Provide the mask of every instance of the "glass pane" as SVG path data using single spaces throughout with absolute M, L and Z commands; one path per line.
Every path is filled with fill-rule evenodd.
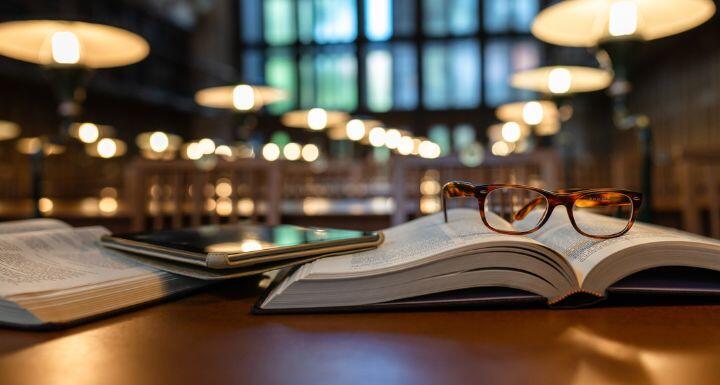
M 443 109 L 448 107 L 448 98 L 446 94 L 446 76 L 445 50 L 443 44 L 435 42 L 425 44 L 423 51 L 423 99 L 425 107 L 429 109 Z
M 416 30 L 415 24 L 416 12 L 415 0 L 394 0 L 393 5 L 394 35 L 404 37 L 413 35 Z
M 351 42 L 355 40 L 357 36 L 357 12 L 355 0 L 315 0 L 315 18 L 314 33 L 315 41 L 320 44 L 330 43 Z
M 446 13 L 447 9 L 447 5 L 444 0 L 423 0 L 423 29 L 425 34 L 429 36 L 442 36 L 446 35 L 448 30 Z
M 529 39 L 515 41 L 508 39 L 497 38 L 489 40 L 485 49 L 486 60 L 485 77 L 485 98 L 486 104 L 493 107 L 512 100 L 532 97 L 533 93 L 528 91 L 513 89 L 509 83 L 511 74 L 517 71 L 533 68 L 538 66 L 540 62 L 540 48 L 538 42 Z
M 313 0 L 298 0 L 297 6 L 298 18 L 298 39 L 301 43 L 306 44 L 312 43 L 313 39 L 314 23 L 314 9 L 313 11 L 314 4 Z
M 411 110 L 417 108 L 418 102 L 418 82 L 416 47 L 411 43 L 397 43 L 392 47 L 393 57 L 393 79 L 394 109 L 401 110 Z
M 433 42 L 426 44 L 423 54 L 423 94 L 425 107 L 429 109 L 464 108 L 474 108 L 480 104 L 481 86 L 481 55 L 479 42 L 475 40 L 461 40 L 448 43 Z
M 538 0 L 514 0 L 514 8 L 513 29 L 518 32 L 529 32 L 533 21 L 539 10 L 539 5 Z
M 483 16 L 484 28 L 486 32 L 495 33 L 509 31 L 511 9 L 513 0 L 484 0 Z
M 242 81 L 252 84 L 260 84 L 264 83 L 263 55 L 259 49 L 247 49 L 243 51 L 242 60 Z
M 449 3 L 450 7 L 449 12 L 449 29 L 451 34 L 456 35 L 470 35 L 475 33 L 479 30 L 478 9 L 478 0 L 454 0 Z
M 481 86 L 481 56 L 479 42 L 475 40 L 464 40 L 451 43 L 450 50 L 450 59 L 449 63 L 451 77 L 450 88 L 446 93 L 453 96 L 452 107 L 461 108 L 472 108 L 476 107 L 480 104 Z
M 392 108 L 393 101 L 392 88 L 393 84 L 392 57 L 388 48 L 380 49 L 375 48 L 370 50 L 366 57 L 366 77 L 367 81 L 366 98 L 367 96 L 366 104 L 369 110 L 376 112 L 385 112 Z
M 296 39 L 296 34 L 294 4 L 292 0 L 264 0 L 264 33 L 265 41 L 271 45 L 283 45 L 292 44 Z
M 262 31 L 260 22 L 262 18 L 262 4 L 261 0 L 241 0 L 239 9 L 240 13 L 240 27 L 241 39 L 244 43 L 251 44 L 261 43 L 262 39 Z
M 529 32 L 532 23 L 539 10 L 539 0 L 484 0 L 484 26 L 486 32 L 494 33 L 515 31 L 516 32 Z
M 373 41 L 383 41 L 387 40 L 392 36 L 393 28 L 393 14 L 392 10 L 393 4 L 393 0 L 365 0 L 365 33 L 368 40 Z
M 451 151 L 451 138 L 449 128 L 445 125 L 434 125 L 429 128 L 428 134 L 428 138 L 432 141 L 439 145 L 441 149 L 441 155 L 448 155 Z
M 269 105 L 268 110 L 274 114 L 278 114 L 292 109 L 296 104 L 296 80 L 295 62 L 291 51 L 285 50 L 270 50 L 267 61 L 265 66 L 266 80 L 269 85 L 283 89 L 287 91 L 289 96 L 287 100 Z
M 303 89 L 301 94 L 302 108 L 320 107 L 350 111 L 357 109 L 357 66 L 356 57 L 351 47 L 335 47 L 331 50 L 306 54 L 301 58 L 300 67 L 301 84 Z

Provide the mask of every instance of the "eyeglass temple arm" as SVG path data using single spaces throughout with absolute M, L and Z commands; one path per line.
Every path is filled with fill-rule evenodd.
M 447 198 L 458 197 L 475 197 L 475 185 L 465 182 L 448 182 L 443 186 L 442 191 L 442 205 L 444 216 L 444 222 L 447 223 L 448 222 L 447 213 Z

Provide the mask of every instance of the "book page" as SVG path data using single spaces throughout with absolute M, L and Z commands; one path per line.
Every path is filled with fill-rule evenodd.
M 444 223 L 442 212 L 417 219 L 384 231 L 385 241 L 379 248 L 353 254 L 317 260 L 310 265 L 310 272 L 320 274 L 340 274 L 352 272 L 367 272 L 389 268 L 417 261 L 449 251 L 455 248 L 492 240 L 507 240 L 509 236 L 499 234 L 488 229 L 482 222 L 478 211 L 470 209 L 453 209 L 448 211 L 448 223 Z M 488 218 L 495 227 L 511 229 L 510 225 L 499 217 Z
M 72 227 L 60 220 L 44 218 L 39 218 L 37 219 L 33 219 L 10 221 L 0 223 L 0 234 L 14 234 L 26 232 L 61 229 L 67 229 Z
M 138 277 L 150 274 L 160 274 L 158 270 L 140 265 L 117 252 L 101 248 L 98 242 L 101 236 L 110 232 L 106 229 L 101 227 L 88 227 L 84 228 L 71 228 L 0 235 L 0 296 L 5 296 L 63 289 L 87 285 L 91 285 L 126 278 Z
M 550 247 L 562 255 L 569 261 L 576 273 L 581 284 L 591 270 L 606 258 L 626 248 L 649 243 L 668 241 L 692 241 L 702 243 L 720 243 L 711 239 L 668 228 L 636 222 L 630 230 L 624 236 L 603 240 L 587 237 L 577 232 L 570 222 L 565 207 L 557 207 L 545 225 L 537 231 L 526 236 L 536 240 Z M 579 215 L 591 216 L 591 218 L 585 218 L 584 221 L 592 221 L 594 227 L 607 226 L 611 228 L 618 228 L 618 223 L 624 223 L 624 220 L 596 214 L 586 213 L 575 213 L 575 218 Z M 537 221 L 542 212 L 532 212 L 523 220 Z

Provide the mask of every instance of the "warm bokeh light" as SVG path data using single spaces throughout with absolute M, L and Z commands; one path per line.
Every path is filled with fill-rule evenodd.
M 273 161 L 277 160 L 280 156 L 280 149 L 278 145 L 274 143 L 268 143 L 263 146 L 262 151 L 263 158 L 268 161 Z
M 361 120 L 357 119 L 351 119 L 346 125 L 346 134 L 349 139 L 354 141 L 358 141 L 362 139 L 365 135 L 366 130 L 365 125 Z
M 402 135 L 399 130 L 392 128 L 391 128 L 386 131 L 385 136 L 385 146 L 391 149 L 396 149 L 399 144 L 402 137 Z
M 611 2 L 610 7 L 608 21 L 608 33 L 613 37 L 633 35 L 637 30 L 637 14 L 638 10 L 635 0 L 618 0 Z
M 397 147 L 397 151 L 402 155 L 408 155 L 412 154 L 414 147 L 414 145 L 413 138 L 409 136 L 402 136 L 399 143 Z
M 422 214 L 429 214 L 437 212 L 442 208 L 440 198 L 435 196 L 423 196 L 420 200 L 420 210 Z
M 319 148 L 314 144 L 307 144 L 302 147 L 302 149 L 301 154 L 303 159 L 307 162 L 312 162 L 318 159 L 319 155 Z
M 101 213 L 105 215 L 110 215 L 116 213 L 118 209 L 118 202 L 116 198 L 110 197 L 103 197 L 98 202 L 98 208 Z
M 511 150 L 510 146 L 505 142 L 503 141 L 499 141 L 492 144 L 491 150 L 492 154 L 496 156 L 506 156 L 510 154 Z
M 438 181 L 433 179 L 425 179 L 420 184 L 420 190 L 421 194 L 426 195 L 435 195 L 440 193 L 441 187 Z
M 159 152 L 163 152 L 167 150 L 169 146 L 169 139 L 168 135 L 163 132 L 157 131 L 151 134 L 149 138 L 149 143 L 151 151 Z
M 13 122 L 5 120 L 0 120 L 0 141 L 5 140 L 13 139 L 19 136 L 21 131 L 19 125 Z
M 187 158 L 193 160 L 197 160 L 201 158 L 204 154 L 200 146 L 197 142 L 192 142 L 187 145 L 186 150 L 186 154 Z
M 223 181 L 218 181 L 217 185 L 215 187 L 215 194 L 220 197 L 230 197 L 232 193 L 232 187 L 229 181 L 225 180 L 221 180 Z
M 570 90 L 572 81 L 571 74 L 569 70 L 565 68 L 559 67 L 551 70 L 548 75 L 548 88 L 551 93 L 558 94 L 566 93 Z
M 100 157 L 105 158 L 111 158 L 117 155 L 118 147 L 116 143 L 113 139 L 108 138 L 104 138 L 97 142 L 97 152 Z
M 522 112 L 523 121 L 529 125 L 536 125 L 542 122 L 544 113 L 542 105 L 536 101 L 527 102 L 523 107 Z
M 255 106 L 255 92 L 252 86 L 242 84 L 234 87 L 233 90 L 232 100 L 234 108 L 240 111 L 247 111 L 253 109 Z
M 291 142 L 287 144 L 286 144 L 283 149 L 283 156 L 288 160 L 294 161 L 300 159 L 301 155 L 301 151 L 302 149 L 300 145 L 297 143 Z
M 441 149 L 439 145 L 428 140 L 425 140 L 420 143 L 419 150 L 419 155 L 424 158 L 429 159 L 433 159 L 438 158 L 441 154 Z
M 231 199 L 226 197 L 218 198 L 215 208 L 216 213 L 221 216 L 229 216 L 232 212 L 233 208 Z
M 79 61 L 81 52 L 79 39 L 73 32 L 67 31 L 59 31 L 51 34 L 51 53 L 53 62 L 60 64 L 77 64 Z
M 198 143 L 200 151 L 204 154 L 213 154 L 216 148 L 216 144 L 215 143 L 212 139 L 208 138 L 204 138 L 200 140 L 199 139 Z
M 44 197 L 43 197 L 39 199 L 38 204 L 38 208 L 41 213 L 46 214 L 51 213 L 54 207 L 54 203 L 51 199 Z
M 521 136 L 522 132 L 521 128 L 519 124 L 515 122 L 507 122 L 502 125 L 501 134 L 503 140 L 509 142 L 515 142 L 519 140 Z
M 254 203 L 252 199 L 248 198 L 243 198 L 237 201 L 237 211 L 239 215 L 244 216 L 249 216 L 253 214 L 254 208 Z
M 370 130 L 368 137 L 369 142 L 372 146 L 377 147 L 381 147 L 385 145 L 386 139 L 386 132 L 384 128 L 380 127 L 375 127 Z
M 222 156 L 226 158 L 230 158 L 233 156 L 233 152 L 231 148 L 229 146 L 225 145 L 221 145 L 217 146 L 214 152 L 215 155 Z
M 85 143 L 93 143 L 98 140 L 100 134 L 97 125 L 93 123 L 86 122 L 79 125 L 77 131 L 78 139 Z
M 327 127 L 328 122 L 328 118 L 327 113 L 324 109 L 320 108 L 313 108 L 308 111 L 307 116 L 307 124 L 310 129 L 315 130 L 322 130 Z

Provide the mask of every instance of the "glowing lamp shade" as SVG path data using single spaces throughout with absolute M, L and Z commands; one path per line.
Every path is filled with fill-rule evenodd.
M 13 139 L 19 136 L 21 131 L 20 126 L 13 122 L 4 120 L 0 120 L 0 141 L 5 140 Z
M 240 84 L 233 86 L 224 86 L 207 88 L 197 91 L 195 95 L 195 100 L 197 104 L 207 107 L 222 109 L 232 109 L 240 111 L 249 111 L 258 110 L 266 105 L 281 101 L 287 99 L 287 93 L 281 89 L 265 86 L 253 86 L 245 84 Z
M 529 101 L 527 102 L 515 102 L 502 105 L 496 109 L 496 116 L 499 120 L 507 122 L 523 122 L 528 125 L 538 125 L 544 122 L 558 120 L 558 110 L 554 103 L 549 101 Z
M 512 86 L 516 88 L 529 90 L 549 94 L 566 94 L 588 92 L 599 90 L 606 88 L 610 85 L 613 79 L 613 74 L 609 71 L 590 67 L 572 66 L 553 66 L 538 68 L 520 72 L 513 75 L 511 81 Z
M 533 23 L 531 31 L 537 38 L 546 42 L 562 46 L 589 47 L 597 45 L 600 41 L 629 36 L 637 37 L 643 40 L 652 40 L 680 33 L 693 28 L 708 20 L 715 12 L 715 6 L 712 0 L 566 0 L 551 6 L 540 12 Z
M 149 53 L 149 45 L 142 37 L 126 30 L 106 25 L 73 21 L 36 20 L 0 22 L 0 54 L 15 59 L 42 65 L 80 65 L 91 68 L 108 68 L 129 65 L 143 60 Z
M 316 131 L 324 130 L 326 128 L 330 126 L 336 126 L 344 124 L 348 121 L 349 117 L 347 113 L 336 111 L 327 111 L 321 108 L 315 108 L 308 110 L 300 110 L 287 112 L 281 116 L 281 123 L 287 127 L 306 128 Z

